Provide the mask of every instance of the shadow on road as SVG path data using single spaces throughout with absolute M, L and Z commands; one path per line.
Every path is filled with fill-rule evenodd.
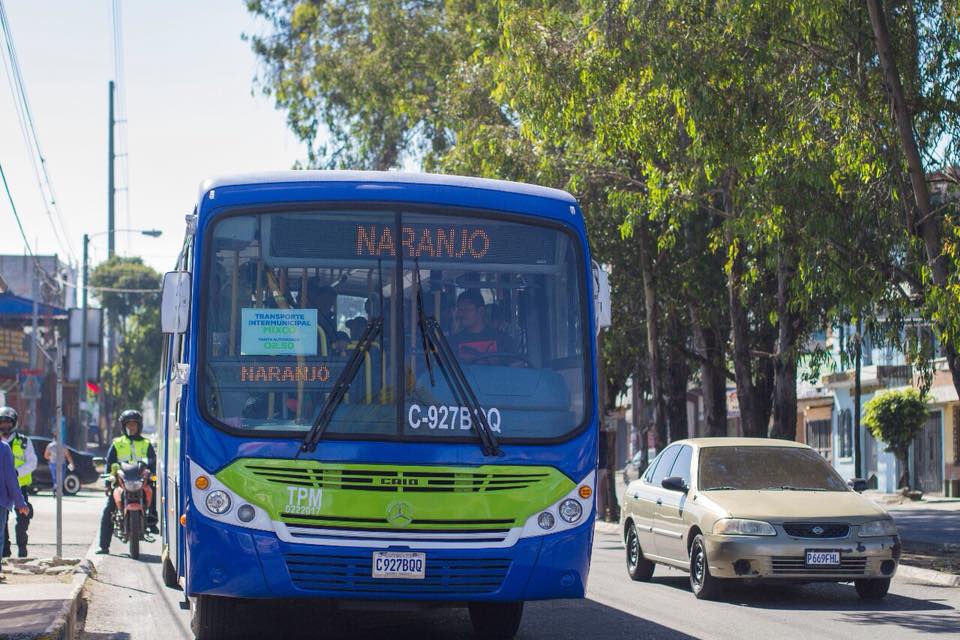
M 935 633 L 950 634 L 955 637 L 960 627 L 960 613 L 955 611 L 950 614 L 939 613 L 919 614 L 915 613 L 905 614 L 888 613 L 878 611 L 874 612 L 854 613 L 845 615 L 845 621 L 861 625 L 890 625 L 909 630 L 925 633 Z
M 933 600 L 924 600 L 890 593 L 881 601 L 873 602 L 860 599 L 852 584 L 826 583 L 799 585 L 769 583 L 741 584 L 734 583 L 725 585 L 721 602 L 762 609 L 863 612 L 857 615 L 869 616 L 890 612 L 956 611 L 953 607 Z M 673 587 L 691 596 L 688 576 L 655 576 L 650 582 Z M 953 631 L 957 629 L 957 618 L 944 617 L 953 620 Z
M 262 610 L 259 604 L 244 611 L 238 621 L 243 634 L 233 633 L 232 638 L 305 637 L 321 635 L 326 640 L 380 640 L 384 638 L 428 640 L 473 640 L 475 636 L 466 608 L 429 610 L 418 612 L 331 611 L 312 601 L 305 601 L 299 607 L 296 603 L 277 606 L 266 605 L 269 611 Z M 668 640 L 692 640 L 692 636 L 596 602 L 585 600 L 564 601 L 559 608 L 556 602 L 533 602 L 526 605 L 522 624 L 516 640 L 550 637 L 555 640 L 581 640 L 585 638 L 623 639 L 652 638 Z

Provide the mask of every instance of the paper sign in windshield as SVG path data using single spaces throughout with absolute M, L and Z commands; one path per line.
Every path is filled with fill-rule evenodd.
M 318 347 L 317 336 L 317 309 L 273 309 L 243 308 L 241 312 L 241 355 L 301 355 L 305 356 L 317 354 Z

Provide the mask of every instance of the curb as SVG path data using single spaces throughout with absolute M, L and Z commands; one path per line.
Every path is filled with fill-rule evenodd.
M 616 522 L 609 522 L 597 520 L 595 523 L 595 532 L 598 533 L 620 535 L 620 524 Z
M 96 567 L 94 561 L 97 544 L 95 540 L 90 546 L 84 558 L 79 565 L 79 571 L 74 575 L 70 595 L 57 615 L 44 632 L 33 637 L 33 640 L 73 640 L 77 635 L 77 621 L 86 607 L 83 597 L 83 591 L 87 580 L 96 575 Z
M 900 564 L 895 575 L 906 578 L 911 580 L 923 582 L 931 585 L 949 587 L 960 587 L 960 575 L 951 574 L 930 569 L 926 569 Z

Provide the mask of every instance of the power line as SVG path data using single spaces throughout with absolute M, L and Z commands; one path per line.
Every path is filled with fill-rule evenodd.
M 52 180 L 46 165 L 46 159 L 41 147 L 13 38 L 12 31 L 3 1 L 0 0 L 0 29 L 4 35 L 6 54 L 3 58 L 8 77 L 8 84 L 12 92 L 22 135 L 30 154 L 32 164 L 50 224 L 58 245 L 76 263 L 77 257 L 70 239 L 70 234 L 58 206 Z
M 33 260 L 38 273 L 40 273 L 50 281 L 57 281 L 42 266 L 38 258 L 34 252 L 28 240 L 23 228 L 22 222 L 16 207 L 2 164 L 0 162 L 0 177 L 10 205 L 10 207 L 16 221 L 23 242 L 28 253 Z

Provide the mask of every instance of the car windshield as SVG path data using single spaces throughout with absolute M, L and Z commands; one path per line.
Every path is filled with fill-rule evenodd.
M 346 210 L 233 215 L 217 220 L 207 237 L 201 380 L 205 412 L 215 423 L 247 431 L 303 432 L 310 428 L 368 326 L 382 320 L 382 326 L 330 418 L 323 437 L 350 435 L 396 439 L 477 438 L 470 414 L 443 371 L 432 358 L 432 376 L 424 356 L 419 301 L 425 318 L 435 319 L 498 439 L 540 440 L 561 437 L 583 424 L 586 392 L 584 270 L 579 244 L 567 233 L 544 225 L 452 213 Z
M 746 446 L 703 447 L 700 452 L 699 473 L 699 490 L 770 490 L 847 491 L 848 488 L 842 479 L 819 454 L 813 450 L 797 447 Z

